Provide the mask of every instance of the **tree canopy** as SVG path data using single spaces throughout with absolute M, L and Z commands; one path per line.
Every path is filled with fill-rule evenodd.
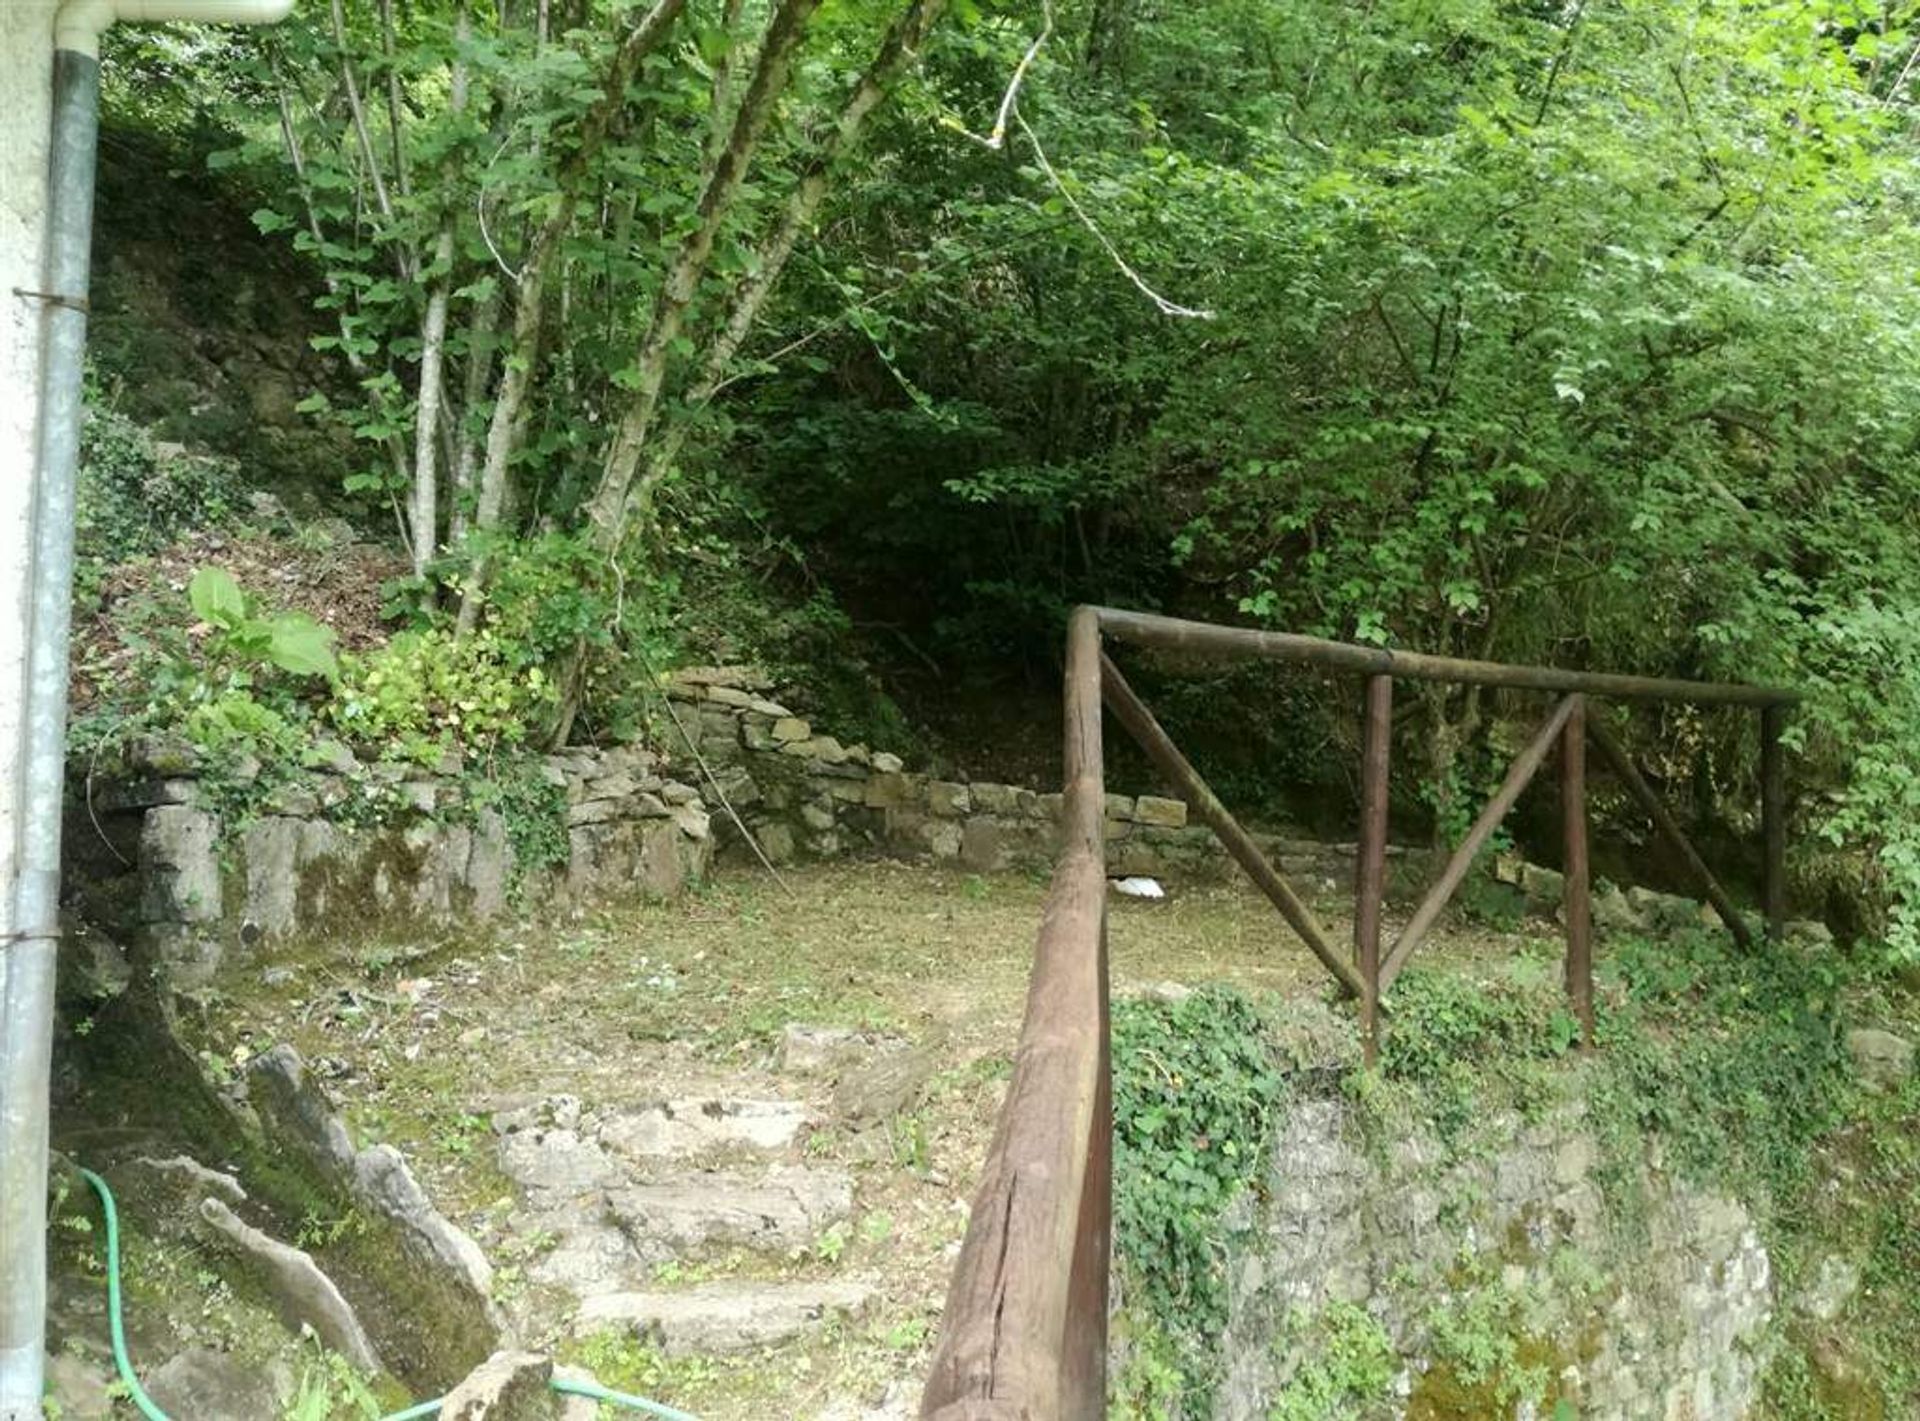
M 1920 953 L 1920 359 L 1911 11 L 1850 1 L 1226 0 L 1176 7 L 1139 0 L 498 0 L 318 0 L 272 32 L 116 37 L 113 101 L 143 124 L 215 139 L 214 165 L 260 198 L 254 221 L 310 260 L 333 377 L 306 407 L 352 431 L 363 454 L 343 484 L 411 549 L 410 621 L 541 688 L 526 708 L 549 739 L 612 725 L 627 684 L 700 628 L 724 624 L 748 645 L 799 624 L 830 648 L 855 620 L 889 622 L 925 661 L 970 670 L 1046 663 L 1067 606 L 1091 598 L 1461 655 L 1803 685 L 1813 696 L 1794 728 L 1805 829 L 1870 855 L 1897 941 Z M 1474 694 L 1435 691 L 1416 702 L 1429 800 L 1443 817 L 1471 782 L 1493 718 Z M 1680 726 L 1715 783 L 1750 784 L 1753 748 L 1722 727 Z M 1303 709 L 1296 737 L 1349 708 L 1329 698 Z

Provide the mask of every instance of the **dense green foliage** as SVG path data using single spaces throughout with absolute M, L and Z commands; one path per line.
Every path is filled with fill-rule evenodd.
M 464 638 L 491 624 L 504 662 L 546 686 L 515 701 L 531 739 L 637 729 L 633 673 L 683 644 L 749 654 L 1001 685 L 1048 680 L 1063 610 L 1087 597 L 1500 659 L 1791 682 L 1814 693 L 1795 729 L 1802 828 L 1852 852 L 1840 889 L 1893 909 L 1858 924 L 1920 951 L 1920 783 L 1908 748 L 1920 727 L 1920 482 L 1910 41 L 1903 13 L 1854 4 L 1321 3 L 976 5 L 694 3 L 649 30 L 645 6 L 390 4 L 322 6 L 246 40 L 120 37 L 108 63 L 117 117 L 212 158 L 262 231 L 311 263 L 319 350 L 336 374 L 303 407 L 355 435 L 365 461 L 341 472 L 366 518 L 394 517 L 419 574 L 403 604 L 415 629 Z M 1531 708 L 1421 688 L 1402 722 L 1426 813 L 1445 832 L 1486 777 L 1500 726 Z M 1646 738 L 1704 826 L 1742 832 L 1752 798 L 1752 732 L 1736 717 L 1668 717 Z M 1266 774 L 1327 779 L 1325 750 L 1349 747 L 1347 694 L 1289 686 L 1285 714 L 1230 749 Z M 980 139 L 1004 107 L 1005 142 Z
M 1530 1120 L 1577 1100 L 1598 1153 L 1595 1172 L 1613 1227 L 1628 1246 L 1648 1218 L 1648 1166 L 1742 1201 L 1754 1216 L 1778 1276 L 1783 1335 L 1766 1372 L 1764 1415 L 1792 1420 L 1908 1414 L 1920 1391 L 1908 1338 L 1917 1316 L 1914 1139 L 1920 1082 L 1883 1096 L 1857 1090 L 1841 1039 L 1840 1021 L 1899 1018 L 1912 997 L 1887 976 L 1841 970 L 1820 955 L 1741 953 L 1720 933 L 1618 941 L 1601 971 L 1600 1050 L 1585 1055 L 1574 1045 L 1547 942 L 1491 975 L 1452 966 L 1408 970 L 1397 986 L 1378 1071 L 1347 1072 L 1340 1084 L 1372 1149 L 1430 1130 L 1456 1159 L 1504 1144 L 1486 1125 L 1506 1114 Z M 1128 1000 L 1115 1008 L 1115 1239 L 1124 1312 L 1116 1415 L 1150 1417 L 1210 1415 L 1225 1314 L 1226 1208 L 1240 1193 L 1265 1187 L 1275 1125 L 1288 1097 L 1326 1087 L 1287 1075 L 1260 1006 L 1228 988 L 1210 988 L 1178 1002 Z M 1423 1394 L 1445 1392 L 1474 1416 L 1525 1402 L 1567 1416 L 1541 1326 L 1542 1299 L 1504 1279 L 1498 1256 L 1464 1249 L 1444 1297 L 1413 1297 L 1431 1370 Z M 1374 1416 L 1406 1363 L 1366 1310 L 1336 1306 L 1289 1315 L 1275 1344 L 1304 1359 L 1272 1399 L 1275 1420 Z M 1806 1324 L 1791 1302 L 1833 1258 L 1858 1271 L 1864 1289 L 1839 1327 Z M 1555 1289 L 1599 1307 L 1622 1260 L 1569 1250 L 1550 1259 Z

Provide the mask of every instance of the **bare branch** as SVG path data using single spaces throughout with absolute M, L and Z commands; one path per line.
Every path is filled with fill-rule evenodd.
M 1052 165 L 1033 130 L 1016 107 L 1013 117 L 1031 146 L 1042 170 L 1058 194 L 1098 242 L 1121 273 L 1165 315 L 1172 317 L 1207 320 L 1214 319 L 1216 313 L 1208 309 L 1191 308 L 1168 300 L 1148 285 L 1127 261 L 1068 189 Z
M 994 126 L 987 136 L 978 135 L 957 124 L 953 125 L 958 132 L 991 150 L 998 151 L 1004 148 L 1009 120 L 1015 113 L 1020 88 L 1042 48 L 1055 32 L 1055 20 L 1050 0 L 1042 0 L 1043 27 L 1027 49 L 1013 71 L 997 112 Z

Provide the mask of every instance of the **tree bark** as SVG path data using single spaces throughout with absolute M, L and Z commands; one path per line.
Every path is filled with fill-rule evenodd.
M 754 72 L 743 94 L 730 136 L 707 178 L 695 212 L 695 226 L 682 245 L 658 291 L 648 329 L 636 359 L 633 397 L 608 449 L 599 484 L 587 508 L 593 542 L 601 552 L 616 553 L 626 530 L 628 499 L 660 401 L 671 351 L 697 288 L 709 265 L 716 236 L 743 184 L 752 157 L 788 82 L 795 52 L 819 0 L 776 0 Z
M 724 325 L 709 347 L 699 378 L 689 390 L 686 403 L 694 411 L 712 400 L 802 237 L 812 224 L 825 197 L 834 167 L 857 143 L 866 122 L 913 60 L 945 7 L 946 0 L 914 0 L 889 29 L 874 58 L 849 95 L 834 126 L 817 151 L 789 199 L 779 223 L 761 244 L 747 275 L 736 288 Z M 654 489 L 669 472 L 691 428 L 683 419 L 652 444 L 636 493 L 638 513 L 645 514 Z
M 448 527 L 448 542 L 457 547 L 466 537 L 470 505 L 480 464 L 482 440 L 471 431 L 472 417 L 480 409 L 490 386 L 493 366 L 493 347 L 503 301 L 503 294 L 497 286 L 478 308 L 468 335 L 463 385 L 463 426 L 457 431 L 457 447 L 452 466 Z
M 441 216 L 431 267 L 438 273 L 427 304 L 421 331 L 422 350 L 416 411 L 412 514 L 413 528 L 413 572 L 423 579 L 438 547 L 439 442 L 446 330 L 453 274 L 454 217 L 451 203 Z M 465 64 L 456 57 L 450 74 L 449 113 L 457 116 L 466 109 L 468 86 Z M 464 6 L 456 19 L 456 44 L 465 43 L 471 31 Z M 382 12 L 391 44 L 391 0 L 382 0 Z M 397 91 L 389 99 L 397 103 Z
M 527 403 L 541 324 L 545 281 L 570 227 L 581 184 L 625 103 L 625 94 L 643 59 L 661 42 L 685 8 L 686 0 L 659 0 L 622 43 L 609 69 L 602 95 L 583 120 L 578 146 L 556 176 L 556 205 L 533 240 L 519 278 L 512 335 L 503 357 L 502 373 L 489 426 L 470 533 L 487 534 L 498 526 L 505 501 L 508 467 L 528 421 Z M 482 557 L 469 569 L 457 619 L 457 634 L 466 634 L 476 626 L 484 592 L 486 560 Z

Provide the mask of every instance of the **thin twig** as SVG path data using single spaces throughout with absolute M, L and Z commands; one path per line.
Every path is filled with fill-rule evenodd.
M 483 172 L 476 196 L 476 210 L 479 228 L 487 248 L 502 271 L 518 286 L 521 279 L 520 273 L 512 269 L 505 260 L 491 235 L 487 215 L 486 173 L 490 173 L 511 141 L 513 135 L 509 134 L 498 147 Z
M 738 830 L 759 861 L 783 891 L 792 899 L 798 896 L 772 862 L 733 804 L 674 707 L 671 698 L 663 693 L 661 699 L 675 727 L 679 732 L 702 775 L 728 817 Z M 615 578 L 616 590 L 615 627 L 619 625 L 623 616 L 625 579 L 615 559 L 609 558 L 608 565 Z M 640 640 L 635 638 L 633 651 L 650 683 L 657 686 L 662 684 Z
M 1100 244 L 1123 275 L 1166 316 L 1205 320 L 1215 319 L 1215 311 L 1188 307 L 1171 301 L 1159 294 L 1127 263 L 1113 243 L 1074 197 L 1053 167 L 1031 126 L 1016 106 L 1013 116 L 1032 148 L 1042 170 L 1058 194 Z

